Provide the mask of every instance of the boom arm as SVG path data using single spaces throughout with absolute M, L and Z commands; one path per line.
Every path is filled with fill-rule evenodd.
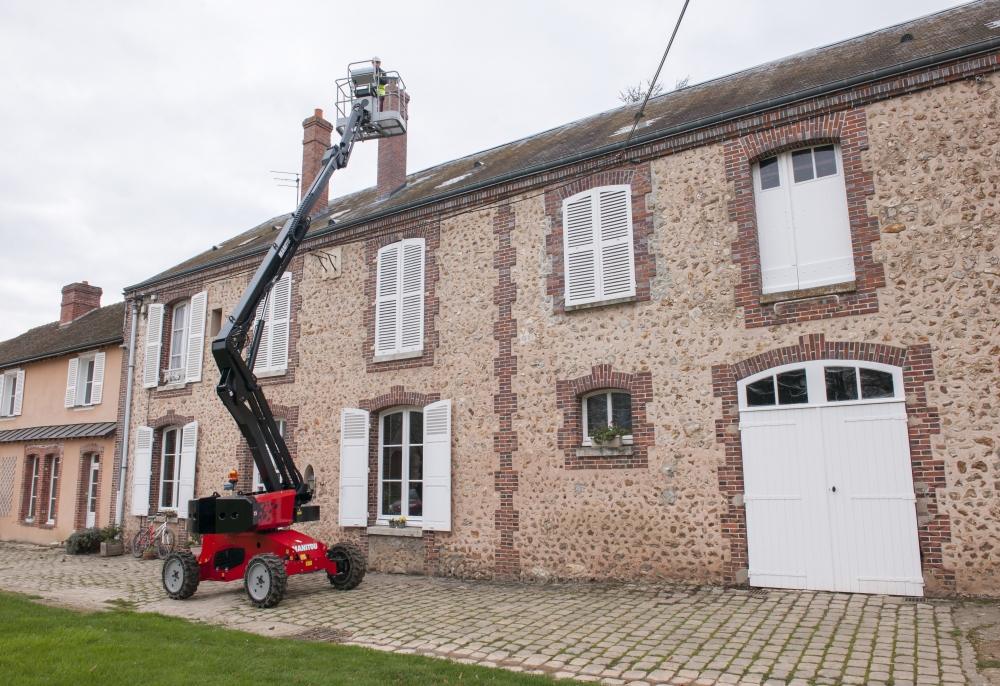
M 296 505 L 308 503 L 313 495 L 293 462 L 264 395 L 252 371 L 261 338 L 263 317 L 257 324 L 245 359 L 243 353 L 260 302 L 265 304 L 273 286 L 282 276 L 305 236 L 310 224 L 310 213 L 320 193 L 336 170 L 346 167 L 358 133 L 371 117 L 361 101 L 354 103 L 340 143 L 326 150 L 320 172 L 304 196 L 292 217 L 287 220 L 234 310 L 212 343 L 212 354 L 221 373 L 217 393 L 237 424 L 248 445 L 267 492 L 294 489 Z

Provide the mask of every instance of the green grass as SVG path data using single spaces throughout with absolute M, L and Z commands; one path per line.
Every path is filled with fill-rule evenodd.
M 18 595 L 0 592 L 0 683 L 7 684 L 179 684 L 348 684 L 352 686 L 409 684 L 467 685 L 548 685 L 556 683 L 548 677 L 470 666 L 422 656 L 389 654 L 351 646 L 270 638 L 158 615 L 118 609 L 103 612 L 85 613 L 38 604 Z

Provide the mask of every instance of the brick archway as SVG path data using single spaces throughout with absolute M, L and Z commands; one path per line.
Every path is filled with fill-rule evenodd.
M 728 499 L 728 511 L 721 516 L 722 534 L 730 543 L 730 556 L 723 569 L 726 582 L 745 583 L 748 566 L 747 532 L 745 506 L 735 504 L 744 491 L 743 457 L 740 431 L 737 383 L 746 377 L 782 365 L 815 360 L 845 360 L 880 363 L 903 368 L 912 474 L 917 500 L 919 545 L 925 580 L 928 574 L 934 578 L 926 589 L 929 595 L 947 595 L 955 592 L 955 572 L 944 567 L 942 546 L 951 540 L 950 518 L 937 510 L 936 489 L 945 487 L 944 461 L 934 459 L 929 436 L 941 432 L 937 408 L 928 406 L 925 384 L 934 380 L 930 345 L 917 345 L 904 348 L 878 344 L 839 342 L 827 342 L 823 333 L 800 337 L 798 344 L 768 351 L 731 365 L 717 365 L 712 368 L 714 396 L 722 399 L 722 418 L 716 420 L 716 441 L 725 444 L 725 462 L 718 470 L 719 490 Z

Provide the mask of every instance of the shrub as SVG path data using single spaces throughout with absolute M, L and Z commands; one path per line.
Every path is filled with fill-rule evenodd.
M 595 444 L 600 445 L 611 442 L 615 438 L 621 436 L 629 435 L 631 431 L 624 428 L 610 425 L 591 430 L 589 434 Z
M 96 527 L 92 527 L 75 532 L 68 537 L 65 543 L 67 554 L 75 555 L 93 553 L 99 551 L 101 543 L 103 539 L 101 529 Z
M 124 527 L 110 523 L 101 529 L 100 528 L 101 540 L 107 542 L 113 541 L 121 538 L 124 532 Z

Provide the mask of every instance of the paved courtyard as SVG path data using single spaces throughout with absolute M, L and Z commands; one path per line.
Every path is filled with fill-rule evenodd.
M 160 585 L 161 562 L 65 555 L 64 551 L 0 542 L 0 589 L 39 595 L 48 601 L 84 608 L 106 608 L 113 603 L 269 635 L 310 636 L 399 653 L 419 653 L 516 670 L 539 671 L 584 681 L 642 684 L 949 684 L 980 683 L 971 647 L 952 621 L 957 603 L 946 601 L 909 602 L 901 598 L 810 592 L 651 585 L 525 585 L 372 574 L 352 592 L 333 592 L 322 573 L 291 578 L 283 604 L 271 610 L 258 610 L 247 603 L 240 583 L 202 583 L 194 597 L 182 602 L 166 600 Z

